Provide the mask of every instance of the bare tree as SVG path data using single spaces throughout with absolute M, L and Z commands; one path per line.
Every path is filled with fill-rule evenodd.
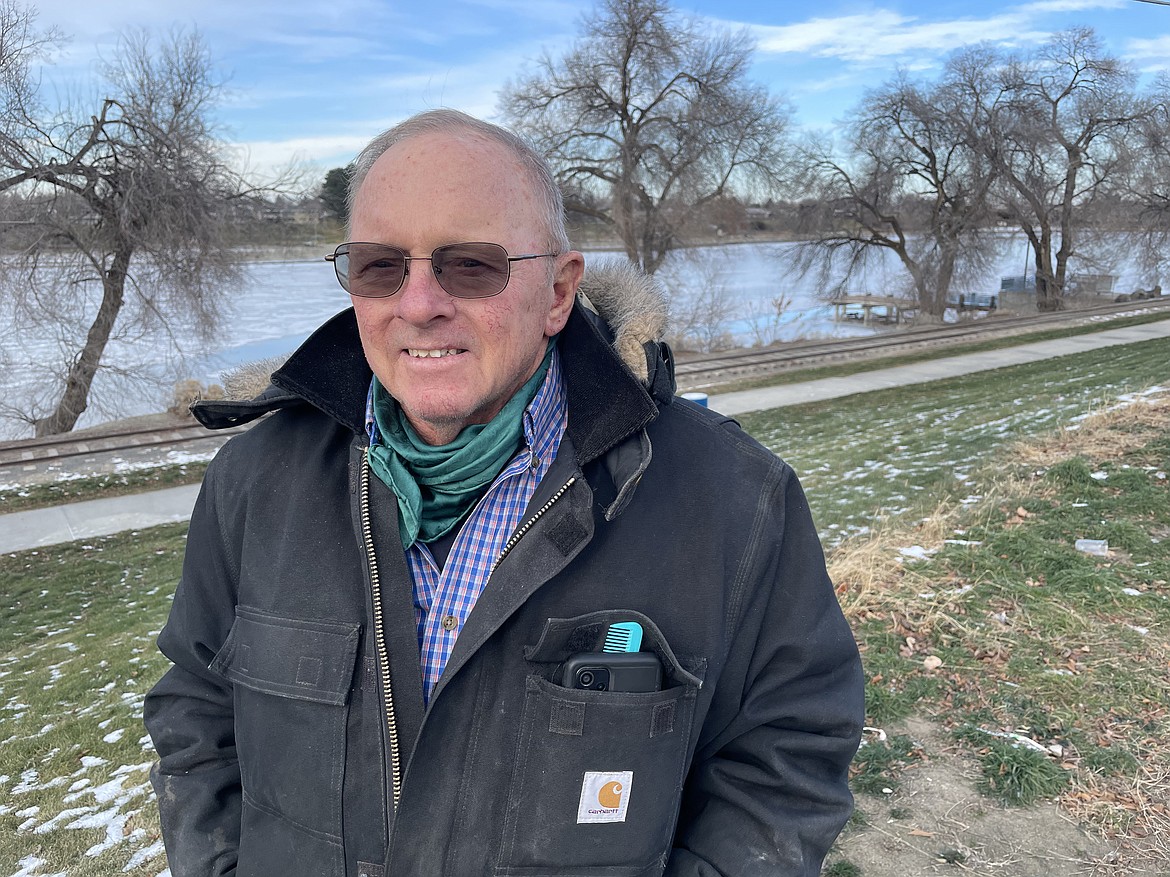
M 747 190 L 774 187 L 786 162 L 782 145 L 790 121 L 787 107 L 747 77 L 753 46 L 745 33 L 713 32 L 677 15 L 663 0 L 603 0 L 584 26 L 584 34 L 562 58 L 542 57 L 533 73 L 508 86 L 501 103 L 509 122 L 533 138 L 553 162 L 568 193 L 583 189 L 608 196 L 608 205 L 570 200 L 570 209 L 602 219 L 616 231 L 630 260 L 652 273 L 660 267 L 667 253 L 679 244 L 680 229 L 697 208 L 737 188 Z
M 1160 76 L 1149 94 L 1148 111 L 1142 121 L 1140 136 L 1136 139 L 1132 183 L 1127 195 L 1130 203 L 1136 205 L 1137 219 L 1136 225 L 1140 236 L 1139 258 L 1147 281 L 1160 286 L 1162 272 L 1170 256 L 1170 77 Z
M 1000 181 L 997 195 L 1003 217 L 1020 228 L 1029 241 L 1035 264 L 1038 308 L 1043 311 L 1063 309 L 1071 259 L 1080 251 L 1081 236 L 1095 201 L 1123 184 L 1128 152 L 1125 144 L 1148 109 L 1136 97 L 1134 75 L 1125 64 L 1106 52 L 1092 28 L 1074 28 L 1055 35 L 1050 42 L 1030 56 L 1003 56 L 984 48 L 957 56 L 948 67 L 947 81 L 966 96 L 964 103 L 968 142 L 983 153 L 994 166 Z
M 845 122 L 845 155 L 836 155 L 831 144 L 816 141 L 806 153 L 807 179 L 825 204 L 833 208 L 835 219 L 832 226 L 801 247 L 797 260 L 803 270 L 818 269 L 823 284 L 842 289 L 872 262 L 892 253 L 907 273 L 911 292 L 925 318 L 941 321 L 956 277 L 980 269 L 988 253 L 986 227 L 988 196 L 995 175 L 988 161 L 965 144 L 962 129 L 955 126 L 957 95 L 947 87 L 916 84 L 902 74 L 865 96 Z
M 669 292 L 668 340 L 680 351 L 712 352 L 729 349 L 737 345 L 729 326 L 737 317 L 740 307 L 725 282 L 726 273 L 700 250 L 689 249 L 677 251 L 662 271 L 663 285 Z
M 112 337 L 179 331 L 205 338 L 216 326 L 225 297 L 241 276 L 228 239 L 228 204 L 246 190 L 242 179 L 229 168 L 222 146 L 209 125 L 209 115 L 219 89 L 205 45 L 198 34 L 175 32 L 158 46 L 145 32 L 128 35 L 103 71 L 109 91 L 91 113 L 75 107 L 43 113 L 28 82 L 5 93 L 16 96 L 0 132 L 0 188 L 20 197 L 24 222 L 5 233 L 9 276 L 21 279 L 6 286 L 14 307 L 29 319 L 55 323 L 65 357 L 60 383 L 44 407 L 22 412 L 39 436 L 71 430 L 89 404 L 91 387 L 99 368 L 117 368 L 103 360 Z M 6 0 L 4 20 L 20 19 L 21 8 Z M 81 313 L 87 316 L 79 338 L 71 324 Z

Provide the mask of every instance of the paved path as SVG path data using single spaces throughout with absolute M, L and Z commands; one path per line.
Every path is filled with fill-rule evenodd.
M 1030 343 L 988 351 L 927 360 L 907 365 L 869 371 L 846 376 L 716 395 L 709 399 L 710 408 L 731 415 L 841 397 L 899 386 L 916 384 L 1019 364 L 1084 352 L 1090 350 L 1154 339 L 1170 338 L 1170 319 L 1157 322 L 1052 340 Z
M 1053 340 L 1024 344 L 992 351 L 939 358 L 903 366 L 874 370 L 847 376 L 710 396 L 709 407 L 733 415 L 874 391 L 887 388 L 921 383 L 1122 344 L 1170 337 L 1170 319 L 1152 323 Z M 51 508 L 0 515 L 0 554 L 29 549 L 188 519 L 199 487 L 192 485 L 120 497 L 84 501 Z
M 43 547 L 59 543 L 80 540 L 189 519 L 200 485 L 186 485 L 178 487 L 124 496 L 97 499 L 26 511 L 0 515 L 0 553 Z

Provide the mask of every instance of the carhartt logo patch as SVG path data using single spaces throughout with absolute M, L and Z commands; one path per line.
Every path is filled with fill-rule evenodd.
M 586 772 L 584 776 L 577 820 L 578 824 L 587 823 L 616 823 L 625 821 L 628 807 L 633 771 L 621 772 Z

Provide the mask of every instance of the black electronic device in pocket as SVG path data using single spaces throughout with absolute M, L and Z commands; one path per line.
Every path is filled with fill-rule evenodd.
M 562 669 L 562 686 L 569 688 L 599 691 L 630 692 L 647 692 L 660 690 L 662 686 L 662 664 L 657 655 L 651 652 L 635 652 L 615 653 L 597 652 L 572 654 L 565 662 Z

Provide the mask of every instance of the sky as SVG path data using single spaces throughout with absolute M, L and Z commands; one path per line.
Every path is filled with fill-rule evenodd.
M 120 32 L 141 27 L 162 35 L 174 28 L 198 29 L 209 47 L 218 74 L 226 83 L 216 115 L 222 137 L 236 144 L 244 161 L 258 171 L 300 162 L 310 169 L 310 178 L 347 163 L 373 135 L 417 111 L 446 106 L 498 121 L 498 94 L 545 52 L 556 58 L 572 46 L 593 0 L 185 0 L 42 0 L 33 3 L 40 27 L 57 27 L 68 39 L 41 73 L 43 89 L 96 90 L 100 61 L 115 54 Z M 676 0 L 674 8 L 715 28 L 747 29 L 757 43 L 750 78 L 789 100 L 799 127 L 828 130 L 865 92 L 901 70 L 928 78 L 952 51 L 979 41 L 1024 50 L 1071 26 L 1093 26 L 1112 53 L 1130 62 L 1146 81 L 1170 68 L 1170 4 L 1137 0 L 984 0 Z

